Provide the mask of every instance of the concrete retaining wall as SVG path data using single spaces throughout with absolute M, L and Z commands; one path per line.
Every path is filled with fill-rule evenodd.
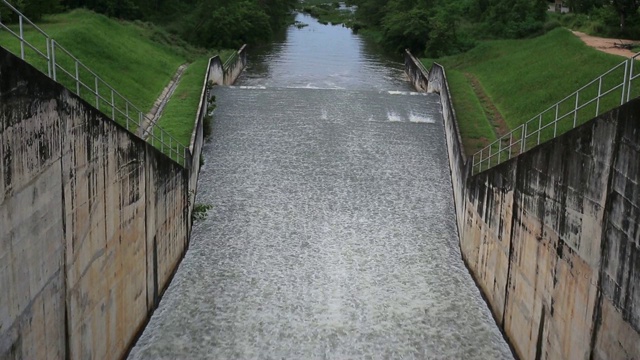
M 123 356 L 159 301 L 160 296 L 187 247 L 191 223 L 189 200 L 195 173 L 181 167 L 156 149 L 107 118 L 91 106 L 27 64 L 0 48 L 0 290 L 0 358 L 70 358 L 113 359 Z
M 238 50 L 236 59 L 232 63 L 228 65 L 228 68 L 224 69 L 224 85 L 232 85 L 237 79 L 246 66 L 247 62 L 247 58 L 246 45 L 244 45 Z
M 247 56 L 246 45 L 243 45 L 237 52 L 237 56 L 234 61 L 231 62 L 225 70 L 223 64 L 218 56 L 215 56 L 210 62 L 208 76 L 209 81 L 214 84 L 219 85 L 233 85 L 244 69 L 247 64 Z
M 441 94 L 462 254 L 466 264 L 483 292 L 498 324 L 502 327 L 518 355 L 523 359 L 558 358 L 585 359 L 640 359 L 640 160 L 640 99 L 635 100 L 520 156 L 472 177 L 461 144 L 443 68 L 436 64 L 428 74 L 428 90 Z M 412 77 L 426 77 L 411 60 L 407 57 L 408 74 Z

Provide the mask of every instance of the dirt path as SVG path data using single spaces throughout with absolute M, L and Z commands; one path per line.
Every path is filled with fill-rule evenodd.
M 630 57 L 636 54 L 632 51 L 624 48 L 616 47 L 616 44 L 633 44 L 637 42 L 632 40 L 620 39 L 604 38 L 592 36 L 578 31 L 572 31 L 572 33 L 578 37 L 587 45 L 596 49 L 607 53 L 626 57 Z
M 167 103 L 175 91 L 184 72 L 189 64 L 182 64 L 177 70 L 170 82 L 165 88 L 154 104 L 152 108 L 146 117 L 138 130 L 138 134 L 144 139 L 148 137 L 157 121 L 160 117 Z

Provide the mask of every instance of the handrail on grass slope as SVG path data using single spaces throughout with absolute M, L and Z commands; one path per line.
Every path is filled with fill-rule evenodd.
M 25 45 L 38 56 L 34 59 L 30 59 L 34 66 L 42 65 L 42 60 L 46 61 L 46 74 L 55 81 L 59 82 L 76 94 L 88 101 L 95 99 L 95 107 L 106 114 L 110 113 L 111 119 L 122 125 L 133 135 L 146 118 L 153 123 L 142 110 L 133 104 L 110 85 L 58 43 L 44 31 L 27 18 L 18 10 L 5 0 L 1 0 L 0 4 L 6 7 L 18 17 L 17 33 L 6 24 L 2 23 L 2 19 L 0 16 L 0 27 L 19 40 L 20 46 L 20 58 L 26 61 Z M 150 133 L 149 142 L 183 167 L 187 167 L 188 148 L 155 123 L 154 130 Z M 25 39 L 25 22 L 33 28 L 44 40 L 45 49 L 41 49 L 36 45 Z M 73 64 L 70 69 L 64 67 L 64 63 Z M 89 81 L 81 79 L 81 74 L 89 77 Z
M 632 87 L 634 80 L 640 77 L 640 72 L 634 75 L 634 64 L 640 54 L 639 53 L 615 66 L 576 91 L 540 113 L 525 123 L 485 147 L 473 155 L 473 175 L 486 170 L 518 155 L 569 130 L 602 113 L 601 108 L 601 101 L 607 101 L 620 105 L 630 101 L 632 94 Z M 570 124 L 561 124 L 561 121 L 566 119 L 571 120 Z M 585 114 L 580 115 L 580 110 L 584 110 Z M 616 99 L 619 93 L 619 104 Z M 594 93 L 590 97 L 589 93 Z

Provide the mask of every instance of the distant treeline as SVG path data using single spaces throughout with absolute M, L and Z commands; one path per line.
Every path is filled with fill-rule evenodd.
M 571 8 L 572 14 L 552 17 L 548 17 L 548 8 L 555 2 L 547 0 L 352 0 L 347 1 L 358 6 L 356 14 L 357 30 L 365 29 L 378 41 L 394 52 L 407 48 L 415 52 L 433 58 L 465 51 L 474 46 L 479 39 L 518 38 L 537 36 L 560 25 L 573 26 L 575 21 L 579 21 L 577 28 L 590 23 L 589 32 L 602 35 L 638 37 L 640 34 L 637 30 L 640 18 L 638 11 L 640 0 L 566 0 L 565 5 Z
M 274 31 L 287 23 L 288 15 L 298 0 L 8 0 L 28 17 L 38 21 L 43 15 L 83 7 L 113 17 L 122 19 L 150 21 L 163 26 L 171 32 L 179 35 L 186 40 L 196 45 L 211 48 L 234 48 L 243 43 L 257 43 L 268 41 Z

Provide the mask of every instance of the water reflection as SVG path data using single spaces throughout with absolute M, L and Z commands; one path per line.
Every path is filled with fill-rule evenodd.
M 302 28 L 289 27 L 283 37 L 267 47 L 250 49 L 249 65 L 237 84 L 248 86 L 289 87 L 339 89 L 410 90 L 399 57 L 393 61 L 386 58 L 358 35 L 353 34 L 351 30 L 341 25 L 323 25 L 309 15 L 297 14 L 295 20 L 309 25 Z

